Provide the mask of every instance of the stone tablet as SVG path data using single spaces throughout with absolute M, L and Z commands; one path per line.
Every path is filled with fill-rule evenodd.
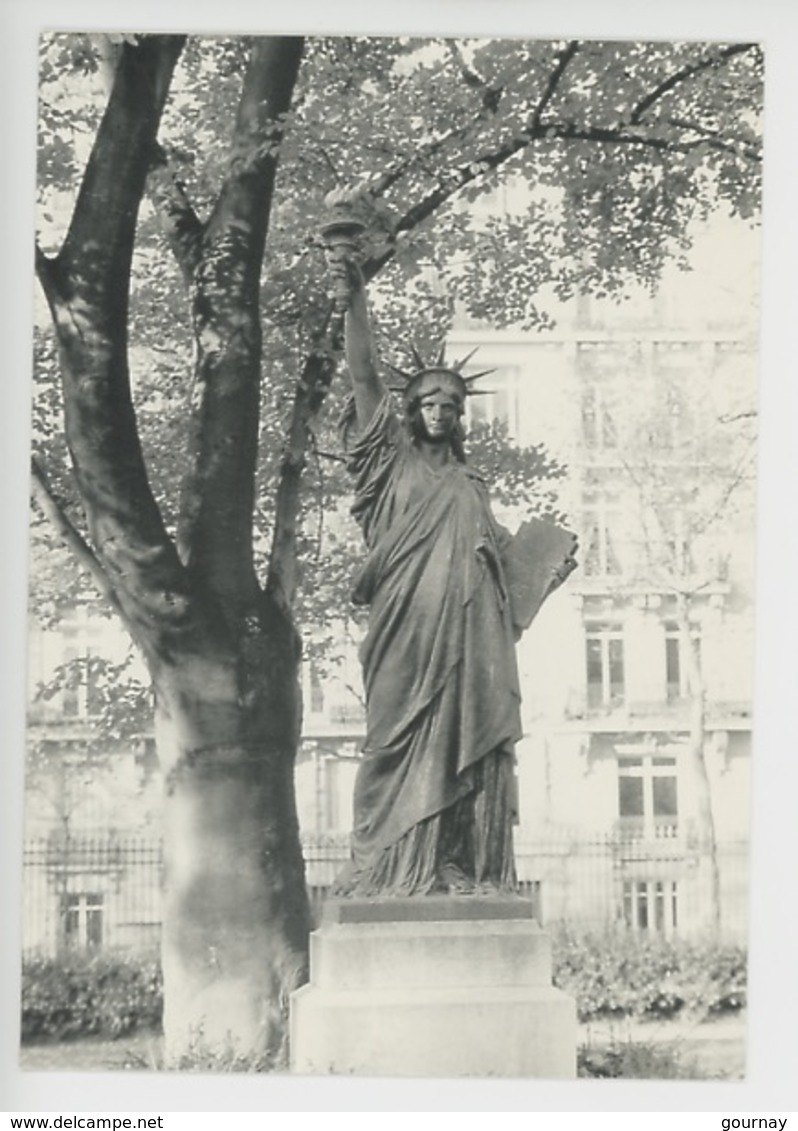
M 556 574 L 573 554 L 576 547 L 576 538 L 574 534 L 550 521 L 539 519 L 531 519 L 522 524 L 503 554 L 503 561 L 513 614 L 514 623 L 521 630 L 528 628 L 540 608 L 545 597 L 550 590 Z

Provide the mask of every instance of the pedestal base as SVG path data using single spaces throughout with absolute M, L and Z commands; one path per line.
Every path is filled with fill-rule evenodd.
M 576 1014 L 574 1001 L 551 986 L 550 941 L 531 918 L 532 908 L 526 901 L 468 897 L 370 901 L 343 900 L 327 909 L 322 927 L 311 935 L 311 982 L 291 996 L 291 1071 L 306 1074 L 347 1074 L 443 1077 L 474 1076 L 573 1078 L 576 1073 Z

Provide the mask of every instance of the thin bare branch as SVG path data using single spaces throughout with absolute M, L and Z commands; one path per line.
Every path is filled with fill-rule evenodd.
M 121 611 L 115 589 L 97 557 L 83 536 L 70 519 L 52 489 L 43 469 L 35 457 L 31 457 L 31 472 L 35 498 L 42 511 L 80 563 L 91 575 L 101 594 L 117 611 Z
M 307 450 L 311 437 L 311 427 L 325 399 L 335 372 L 337 361 L 336 340 L 341 337 L 341 320 L 339 316 L 327 322 L 313 349 L 308 353 L 295 393 L 288 435 L 284 449 L 275 504 L 274 530 L 266 588 L 280 604 L 290 608 L 293 601 L 297 583 L 296 550 L 300 504 L 300 481 L 306 462 Z
M 754 410 L 731 414 L 723 414 L 718 417 L 718 422 L 724 424 L 734 423 L 746 419 L 756 419 L 758 416 L 758 412 Z

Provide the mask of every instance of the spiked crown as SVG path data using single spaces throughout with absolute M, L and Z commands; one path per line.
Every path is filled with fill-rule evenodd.
M 428 378 L 434 379 L 438 375 L 442 383 L 452 389 L 463 403 L 468 396 L 488 394 L 491 390 L 471 389 L 472 382 L 494 371 L 487 369 L 468 376 L 463 375 L 462 370 L 477 350 L 471 351 L 461 359 L 448 366 L 445 360 L 445 343 L 440 349 L 436 358 L 431 362 L 425 361 L 414 344 L 410 348 L 415 367 L 410 370 L 404 370 L 388 363 L 388 367 L 399 381 L 388 385 L 391 390 L 400 394 L 406 407 L 410 404 Z

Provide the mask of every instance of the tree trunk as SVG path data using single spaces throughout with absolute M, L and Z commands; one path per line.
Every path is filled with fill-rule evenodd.
M 233 148 L 236 154 L 207 223 L 171 216 L 182 237 L 175 242 L 190 290 L 197 348 L 177 546 L 171 539 L 149 483 L 133 407 L 128 360 L 128 292 L 137 215 L 172 74 L 183 38 L 145 35 L 120 47 L 110 94 L 64 245 L 54 260 L 38 254 L 36 267 L 54 318 L 63 381 L 66 435 L 90 537 L 72 539 L 145 657 L 156 694 L 156 742 L 165 784 L 165 884 L 163 951 L 167 1055 L 174 1062 L 202 1048 L 216 1057 L 227 1049 L 253 1063 L 276 1057 L 285 1038 L 284 1012 L 288 994 L 304 980 L 310 920 L 293 787 L 293 767 L 300 732 L 299 647 L 287 595 L 276 582 L 264 593 L 258 584 L 251 555 L 261 359 L 259 280 L 282 132 L 303 49 L 300 38 L 254 39 L 235 124 Z
M 699 849 L 707 871 L 707 887 L 709 898 L 709 928 L 714 937 L 719 934 L 721 914 L 720 878 L 717 854 L 717 844 L 710 783 L 706 762 L 706 700 L 699 640 L 693 637 L 686 598 L 680 598 L 678 606 L 678 621 L 686 667 L 689 704 L 689 750 L 695 788 Z
M 171 656 L 160 661 L 155 672 L 157 749 L 165 778 L 165 872 L 162 946 L 165 999 L 164 1027 L 168 1060 L 175 1062 L 192 1051 L 233 1052 L 251 1064 L 279 1060 L 286 1034 L 285 1015 L 289 993 L 305 980 L 310 919 L 295 803 L 293 773 L 299 714 L 298 649 L 290 626 L 266 626 L 262 620 L 256 627 L 250 622 L 232 650 L 214 646 L 204 652 Z

